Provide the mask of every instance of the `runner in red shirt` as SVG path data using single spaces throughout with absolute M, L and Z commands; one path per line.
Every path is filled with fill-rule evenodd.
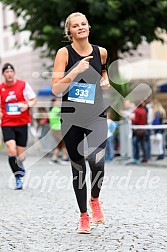
M 23 165 L 23 162 L 25 158 L 25 153 L 27 141 L 28 131 L 28 123 L 31 123 L 30 108 L 36 103 L 36 95 L 29 84 L 24 81 L 15 79 L 15 72 L 14 68 L 10 63 L 6 63 L 2 69 L 2 73 L 4 77 L 5 81 L 0 85 L 0 114 L 3 139 L 7 148 L 9 164 L 15 176 L 16 180 L 16 189 L 22 189 L 22 184 L 21 177 L 24 176 L 25 172 Z

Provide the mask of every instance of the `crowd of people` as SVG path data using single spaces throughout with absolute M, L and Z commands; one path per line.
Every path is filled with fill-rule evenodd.
M 166 112 L 164 108 L 160 102 L 156 99 L 150 99 L 143 101 L 138 105 L 139 101 L 136 101 L 136 104 L 129 101 L 125 101 L 125 107 L 121 112 L 124 119 L 132 121 L 132 125 L 136 125 L 141 126 L 146 125 L 150 126 L 147 129 L 143 128 L 133 129 L 132 136 L 133 155 L 133 159 L 138 163 L 144 163 L 148 162 L 151 158 L 152 154 L 157 155 L 156 160 L 164 159 L 165 153 L 164 130 L 160 125 L 164 124 L 164 120 L 166 117 Z M 155 125 L 159 125 L 158 128 L 151 127 Z

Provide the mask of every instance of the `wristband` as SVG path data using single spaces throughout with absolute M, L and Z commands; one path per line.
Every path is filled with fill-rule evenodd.
M 107 69 L 106 63 L 104 64 L 102 64 L 102 71 L 108 70 Z

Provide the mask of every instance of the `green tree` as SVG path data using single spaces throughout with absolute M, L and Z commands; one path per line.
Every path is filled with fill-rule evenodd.
M 108 50 L 110 61 L 111 62 L 118 59 L 118 52 L 130 51 L 137 48 L 144 38 L 149 42 L 156 40 L 164 41 L 161 37 L 161 33 L 163 30 L 167 30 L 167 0 L 102 0 L 70 0 L 66 1 L 58 0 L 49 0 L 45 1 L 41 0 L 0 0 L 0 2 L 10 6 L 10 7 L 16 14 L 19 18 L 20 16 L 24 19 L 25 24 L 20 25 L 16 22 L 12 24 L 13 31 L 15 32 L 27 30 L 31 32 L 30 40 L 34 40 L 34 47 L 41 47 L 45 45 L 45 55 L 52 57 L 58 48 L 66 44 L 66 40 L 63 33 L 63 23 L 68 15 L 72 12 L 78 11 L 84 13 L 87 17 L 92 27 L 90 35 L 90 39 L 91 43 L 98 44 L 105 47 Z

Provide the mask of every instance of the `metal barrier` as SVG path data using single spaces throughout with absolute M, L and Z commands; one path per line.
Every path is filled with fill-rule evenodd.
M 119 126 L 120 142 L 120 156 L 123 158 L 132 158 L 132 132 L 131 121 L 127 119 L 128 120 L 123 120 L 119 122 Z
M 167 124 L 159 125 L 132 125 L 131 120 L 127 119 L 128 120 L 123 120 L 119 122 L 120 143 L 120 155 L 122 158 L 133 159 L 132 143 L 133 129 L 147 129 L 151 130 L 160 129 L 167 129 Z M 157 155 L 157 154 L 154 147 L 153 149 L 153 141 L 151 141 L 151 154 L 153 155 Z M 163 140 L 164 142 L 166 141 L 166 137 L 164 136 Z

